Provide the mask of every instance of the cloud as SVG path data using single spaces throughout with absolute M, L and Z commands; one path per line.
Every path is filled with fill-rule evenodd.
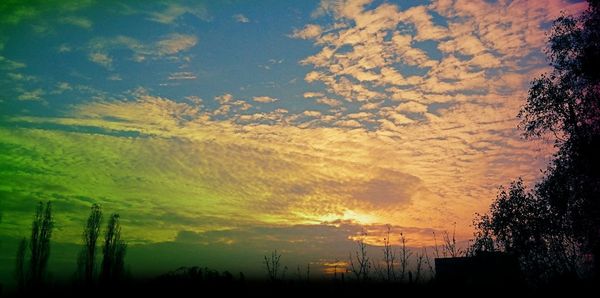
M 460 0 L 452 3 L 445 3 L 441 1 L 433 1 L 431 7 L 452 21 L 450 28 L 450 35 L 458 41 L 467 42 L 466 46 L 461 45 L 463 51 L 475 52 L 482 47 L 477 43 L 484 44 L 490 49 L 512 59 L 525 57 L 534 50 L 539 50 L 543 45 L 545 40 L 543 24 L 549 22 L 558 17 L 561 10 L 570 13 L 576 13 L 585 9 L 586 4 L 582 2 L 570 2 L 559 0 L 533 1 L 522 1 L 513 3 L 478 1 L 464 1 Z M 471 34 L 476 34 L 480 39 L 474 38 Z
M 422 185 L 420 180 L 416 177 L 400 172 L 389 171 L 384 175 L 379 175 L 379 177 L 366 181 L 356 186 L 357 190 L 352 194 L 354 198 L 360 201 L 365 201 L 369 204 L 379 207 L 390 207 L 399 208 L 397 207 L 410 204 L 412 195 L 416 193 L 416 189 Z M 401 185 L 404 187 L 399 187 Z
M 361 105 L 360 110 L 372 110 L 379 109 L 382 103 L 381 101 L 379 102 L 375 102 L 365 103 Z
M 108 54 L 97 52 L 93 52 L 88 55 L 88 57 L 90 61 L 105 67 L 109 69 L 112 68 L 113 63 L 113 59 Z
M 261 103 L 271 103 L 279 100 L 277 98 L 273 98 L 268 96 L 255 96 L 254 98 L 253 96 L 253 101 Z
M 313 110 L 307 110 L 303 112 L 302 111 L 302 115 L 309 117 L 313 117 L 316 118 L 321 116 L 321 112 Z
M 250 21 L 247 17 L 242 14 L 236 14 L 231 17 L 237 22 L 240 23 L 249 23 Z
M 433 68 L 438 62 L 430 58 L 427 52 L 414 46 L 413 40 L 439 39 L 441 35 L 446 34 L 446 29 L 433 24 L 426 8 L 422 6 L 414 7 L 402 12 L 397 6 L 385 3 L 370 9 L 364 9 L 369 1 L 342 1 L 340 2 L 322 2 L 319 9 L 331 13 L 337 23 L 326 30 L 308 25 L 304 29 L 294 31 L 293 37 L 314 40 L 315 45 L 322 47 L 319 52 L 300 61 L 305 65 L 312 65 L 315 69 L 306 75 L 305 80 L 310 83 L 318 81 L 328 86 L 328 91 L 352 101 L 383 99 L 386 95 L 377 90 L 381 86 L 391 85 L 402 86 L 419 84 L 423 79 L 416 76 L 404 76 L 398 67 L 399 62 L 420 68 Z M 401 34 L 395 30 L 400 25 L 406 23 L 417 27 L 415 35 Z M 392 35 L 391 41 L 386 41 L 384 37 Z M 346 25 L 337 26 L 341 22 Z M 350 47 L 348 50 L 339 50 Z
M 223 104 L 227 103 L 232 102 L 233 98 L 233 95 L 232 95 L 228 93 L 218 96 L 215 97 L 215 100 L 221 104 Z
M 60 22 L 64 24 L 67 24 L 79 27 L 85 29 L 90 30 L 93 26 L 93 22 L 87 18 L 78 16 L 67 16 L 69 17 L 64 17 L 59 19 L 59 23 Z
M 39 101 L 43 100 L 42 97 L 45 93 L 46 92 L 39 88 L 34 90 L 28 91 L 26 91 L 20 94 L 17 98 L 22 101 Z
M 121 81 L 122 79 L 122 77 L 118 74 L 112 74 L 107 77 L 107 80 L 112 81 Z
M 359 121 L 353 120 L 339 120 L 334 123 L 336 126 L 348 128 L 361 128 L 362 126 Z
M 108 38 L 100 37 L 94 38 L 88 42 L 86 49 L 88 52 L 88 57 L 91 61 L 101 65 L 108 69 L 112 69 L 114 65 L 113 58 L 110 54 L 114 50 L 125 49 L 131 51 L 133 55 L 130 59 L 137 62 L 141 62 L 149 58 L 154 60 L 166 58 L 172 61 L 178 61 L 180 60 L 178 55 L 189 50 L 197 44 L 198 39 L 195 35 L 191 35 L 178 33 L 173 33 L 163 37 L 152 43 L 144 43 L 137 39 L 131 37 L 120 35 Z
M 327 105 L 331 107 L 337 107 L 342 105 L 342 104 L 339 100 L 323 97 L 325 98 L 317 98 L 315 103 Z
M 172 34 L 161 40 L 156 43 L 158 55 L 171 55 L 176 54 L 180 52 L 188 50 L 196 45 L 198 41 L 197 37 L 193 35 L 179 34 Z
M 400 104 L 396 107 L 396 111 L 400 112 L 419 113 L 426 113 L 428 109 L 428 106 L 417 102 L 406 102 Z
M 447 29 L 441 26 L 436 25 L 433 23 L 431 15 L 428 10 L 425 6 L 415 6 L 403 12 L 401 17 L 406 20 L 410 22 L 415 26 L 417 33 L 415 37 L 418 40 L 438 40 L 447 37 Z
M 300 64 L 311 67 L 305 76 L 305 81 L 312 84 L 319 83 L 325 85 L 327 93 L 323 97 L 339 96 L 349 101 L 373 102 L 367 108 L 374 108 L 375 103 L 385 99 L 417 101 L 426 104 L 442 101 L 454 101 L 450 95 L 463 94 L 465 99 L 471 94 L 492 94 L 500 90 L 518 92 L 501 77 L 524 78 L 521 73 L 529 72 L 531 56 L 542 56 L 544 29 L 562 8 L 570 12 L 580 11 L 585 7 L 585 3 L 569 3 L 562 1 L 517 2 L 461 1 L 445 2 L 435 1 L 430 5 L 419 5 L 402 9 L 396 5 L 388 3 L 380 4 L 366 1 L 322 1 L 312 16 L 321 19 L 319 25 L 308 24 L 304 28 L 294 30 L 290 37 L 311 40 L 318 49 L 316 53 L 301 60 Z M 434 11 L 444 17 L 444 24 L 433 19 Z M 422 46 L 423 41 L 430 41 L 439 54 L 429 46 Z M 514 82 L 518 87 L 527 82 Z
M 296 29 L 294 30 L 292 35 L 290 35 L 294 38 L 303 39 L 312 39 L 316 38 L 321 35 L 322 31 L 323 31 L 321 27 L 321 26 L 314 24 L 309 24 L 304 27 L 304 28 L 300 29 Z
M 12 60 L 0 55 L 0 69 L 7 70 L 15 70 L 21 68 L 25 68 L 26 66 L 26 64 L 24 63 Z
M 304 98 L 309 98 L 320 97 L 324 96 L 324 94 L 320 92 L 307 92 L 303 93 L 303 95 Z
M 67 156 L 106 156 L 86 161 L 86 169 L 93 169 L 97 180 L 92 185 L 85 169 L 78 169 L 79 178 L 71 184 L 75 187 L 61 192 L 97 198 L 119 196 L 132 204 L 153 198 L 153 204 L 140 209 L 140 213 L 155 207 L 164 210 L 168 201 L 168 210 L 205 213 L 217 204 L 222 206 L 214 210 L 219 217 L 244 210 L 254 210 L 254 221 L 263 222 L 268 218 L 287 223 L 311 221 L 318 222 L 326 218 L 341 218 L 349 209 L 356 214 L 371 213 L 366 219 L 384 221 L 387 212 L 401 212 L 419 198 L 412 196 L 417 189 L 424 189 L 423 183 L 400 170 L 388 171 L 389 163 L 377 161 L 379 154 L 391 154 L 392 148 L 381 147 L 381 142 L 361 129 L 345 130 L 334 128 L 313 128 L 308 130 L 286 125 L 239 125 L 229 121 L 211 121 L 205 111 L 195 106 L 141 93 L 135 101 L 109 102 L 97 102 L 79 106 L 73 110 L 70 118 L 21 118 L 35 127 L 36 123 L 55 123 L 55 130 L 21 129 L 14 132 L 3 130 L 1 140 L 19 147 L 32 148 L 44 143 L 41 154 L 62 148 Z M 76 170 L 73 166 L 58 159 L 52 166 L 57 171 L 55 183 L 61 184 L 61 174 Z M 143 192 L 134 194 L 114 193 L 115 187 L 106 185 L 109 180 L 120 185 L 132 185 Z M 225 104 L 236 102 L 232 95 L 227 94 L 218 98 Z M 79 127 L 78 133 L 60 129 L 66 126 Z M 42 183 L 45 174 L 34 178 L 30 183 Z M 355 120 L 348 120 L 346 126 L 354 128 L 359 126 Z M 317 118 L 322 115 L 316 110 L 304 115 Z M 156 156 L 161 156 L 161 162 L 147 162 Z M 394 189 L 376 190 L 381 186 L 389 187 L 395 185 Z M 355 172 L 365 165 L 371 170 Z M 125 154 L 146 148 L 132 156 Z M 113 167 L 114 160 L 121 160 L 118 167 Z M 166 224 L 164 234 L 173 229 Z M 23 167 L 34 161 L 23 160 Z M 193 181 L 194 187 L 182 187 Z M 155 237 L 160 238 L 163 232 L 158 231 Z M 133 135 L 141 136 L 132 142 Z M 150 235 L 137 235 L 143 239 Z M 197 202 L 193 197 L 203 197 Z M 159 168 L 161 175 L 154 174 Z M 281 116 L 288 111 L 279 111 Z
M 148 15 L 148 19 L 152 21 L 164 24 L 173 24 L 183 16 L 187 14 L 191 15 L 201 20 L 205 21 L 209 21 L 213 18 L 209 15 L 205 6 L 201 3 L 193 1 L 188 3 L 179 3 L 169 2 L 160 9 L 148 11 L 143 11 Z
M 58 53 L 67 53 L 72 51 L 72 49 L 69 45 L 65 44 L 61 44 L 57 49 Z
M 191 72 L 173 72 L 175 73 L 171 73 L 167 79 L 170 80 L 194 80 L 197 78 L 195 74 Z

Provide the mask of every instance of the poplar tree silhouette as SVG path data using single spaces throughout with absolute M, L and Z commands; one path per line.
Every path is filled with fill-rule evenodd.
M 32 227 L 31 237 L 29 245 L 30 251 L 29 273 L 30 285 L 33 289 L 37 289 L 42 286 L 46 272 L 48 261 L 50 254 L 50 241 L 54 224 L 52 214 L 51 202 L 47 202 L 44 209 L 44 203 L 40 202 L 37 208 Z
M 25 266 L 25 261 L 27 250 L 28 243 L 26 238 L 23 238 L 19 243 L 16 256 L 16 261 L 15 278 L 17 282 L 17 288 L 19 292 L 23 292 L 25 288 L 27 279 L 27 272 Z
M 115 284 L 123 277 L 124 271 L 124 261 L 127 245 L 121 238 L 121 228 L 119 219 L 121 219 L 117 213 L 111 215 L 106 229 L 103 250 L 102 249 L 103 255 L 102 266 L 100 276 L 101 282 L 107 285 Z
M 79 255 L 78 262 L 78 273 L 87 286 L 91 286 L 94 282 L 96 263 L 97 242 L 100 232 L 100 228 L 102 217 L 101 207 L 95 203 L 91 208 L 90 214 L 85 225 L 83 235 L 83 246 Z

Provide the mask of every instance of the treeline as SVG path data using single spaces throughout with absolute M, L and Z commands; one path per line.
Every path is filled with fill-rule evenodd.
M 432 233 L 434 244 L 428 253 L 427 246 L 420 249 L 409 249 L 407 236 L 402 232 L 397 236 L 398 246 L 392 246 L 393 239 L 392 227 L 388 224 L 382 239 L 383 245 L 377 253 L 369 252 L 369 246 L 366 241 L 367 237 L 367 232 L 363 230 L 354 241 L 355 249 L 349 252 L 347 259 L 336 259 L 330 264 L 327 273 L 334 282 L 372 283 L 421 284 L 428 284 L 435 279 L 435 265 L 432 259 L 437 258 L 468 257 L 473 255 L 471 250 L 458 248 L 454 230 L 451 235 L 448 231 L 443 231 L 439 246 L 436 232 Z M 267 280 L 277 283 L 290 278 L 287 274 L 290 268 L 282 263 L 282 254 L 274 250 L 269 254 L 263 256 L 263 266 Z M 295 273 L 291 275 L 292 280 L 310 282 L 310 263 L 305 266 L 297 265 Z
M 120 214 L 114 213 L 110 215 L 105 229 L 102 248 L 102 260 L 98 267 L 97 260 L 98 240 L 100 233 L 103 215 L 100 205 L 94 204 L 91 208 L 90 214 L 85 225 L 82 236 L 83 240 L 83 245 L 78 256 L 76 275 L 78 281 L 87 287 L 93 287 L 99 284 L 105 287 L 116 286 L 123 279 L 125 271 L 125 259 L 127 244 L 121 237 Z M 19 243 L 16 255 L 15 277 L 17 282 L 17 289 L 19 293 L 36 292 L 43 290 L 46 285 L 48 260 L 50 256 L 50 246 L 54 225 L 54 221 L 51 202 L 44 203 L 40 202 L 36 209 L 32 225 L 30 239 L 24 238 Z
M 381 250 L 381 258 L 376 258 L 367 253 L 366 232 L 362 233 L 355 241 L 356 247 L 355 251 L 349 252 L 348 259 L 343 261 L 335 260 L 334 270 L 330 276 L 330 281 L 355 283 L 376 282 L 396 282 L 402 284 L 425 284 L 433 280 L 435 275 L 434 266 L 426 247 L 415 253 L 407 247 L 407 237 L 401 232 L 398 239 L 401 244 L 397 247 L 392 247 L 392 227 L 388 225 Z M 111 214 L 102 230 L 104 218 L 102 208 L 97 204 L 92 204 L 88 218 L 83 224 L 82 245 L 77 257 L 77 267 L 74 274 L 74 286 L 82 288 L 98 288 L 104 289 L 125 286 L 125 258 L 127 250 L 127 244 L 121 237 L 120 215 L 116 213 Z M 22 239 L 19 243 L 16 255 L 15 275 L 18 293 L 38 293 L 48 287 L 47 269 L 51 250 L 51 244 L 55 223 L 51 202 L 40 202 L 36 208 L 32 223 L 30 237 Z M 242 282 L 246 279 L 241 271 L 236 278 L 228 272 L 220 272 L 206 268 L 194 267 L 184 267 L 160 276 L 155 280 L 162 284 L 194 283 L 221 283 Z M 285 278 L 289 268 L 281 263 L 281 254 L 275 250 L 263 260 L 267 280 L 276 283 L 292 280 L 310 282 L 310 263 L 303 267 L 297 266 L 295 275 Z M 465 250 L 458 250 L 454 234 L 443 232 L 443 245 L 438 247 L 435 232 L 432 236 L 436 244 L 431 253 L 434 257 L 454 257 L 467 254 Z

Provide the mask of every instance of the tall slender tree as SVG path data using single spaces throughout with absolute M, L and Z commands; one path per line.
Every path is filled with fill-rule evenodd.
M 16 260 L 15 277 L 17 284 L 17 288 L 20 292 L 24 291 L 26 285 L 27 279 L 27 273 L 25 265 L 25 260 L 27 251 L 27 247 L 28 243 L 26 238 L 23 238 L 19 243 L 16 256 Z
M 44 208 L 44 204 L 40 202 L 37 208 L 32 227 L 31 239 L 29 244 L 30 252 L 29 276 L 32 287 L 37 289 L 42 285 L 45 275 L 50 254 L 50 241 L 54 224 L 52 214 L 51 202 L 47 202 Z
M 113 284 L 121 279 L 124 273 L 124 261 L 127 245 L 121 238 L 121 234 L 120 217 L 117 213 L 111 215 L 105 232 L 102 266 L 100 276 L 101 281 L 105 284 Z
M 386 281 L 392 281 L 396 279 L 396 273 L 394 268 L 396 260 L 396 254 L 392 246 L 390 241 L 391 231 L 391 225 L 386 225 L 386 234 L 384 238 L 384 245 L 383 250 L 385 266 L 386 266 L 385 270 L 385 274 L 384 276 Z
M 83 246 L 79 255 L 78 264 L 78 273 L 83 280 L 88 286 L 94 283 L 94 279 L 96 262 L 97 242 L 100 232 L 100 228 L 102 217 L 101 207 L 95 203 L 91 208 L 91 210 L 84 229 L 83 236 Z

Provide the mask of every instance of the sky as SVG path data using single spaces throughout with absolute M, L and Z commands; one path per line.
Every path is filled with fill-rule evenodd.
M 42 1 L 5 0 L 0 3 L 0 280 L 9 284 L 18 240 L 28 235 L 37 201 L 53 201 L 56 222 L 50 268 L 56 276 L 72 274 L 84 222 L 93 202 L 101 205 L 105 214 L 120 213 L 124 239 L 129 242 L 128 265 L 133 274 L 162 272 L 186 265 L 202 265 L 222 270 L 260 272 L 262 256 L 277 248 L 289 268 L 310 263 L 322 272 L 333 263 L 343 262 L 363 231 L 375 255 L 379 252 L 386 224 L 392 227 L 392 244 L 399 243 L 400 232 L 408 238 L 408 245 L 416 249 L 436 244 L 432 233 L 454 232 L 462 244 L 472 237 L 474 214 L 486 212 L 499 187 L 520 176 L 531 186 L 540 176 L 554 150 L 549 140 L 523 140 L 516 115 L 526 99 L 529 81 L 549 69 L 544 53 L 547 30 L 562 11 L 569 14 L 584 10 L 586 3 L 561 0 L 527 1 L 438 0 L 428 1 L 323 0 L 319 1 Z

